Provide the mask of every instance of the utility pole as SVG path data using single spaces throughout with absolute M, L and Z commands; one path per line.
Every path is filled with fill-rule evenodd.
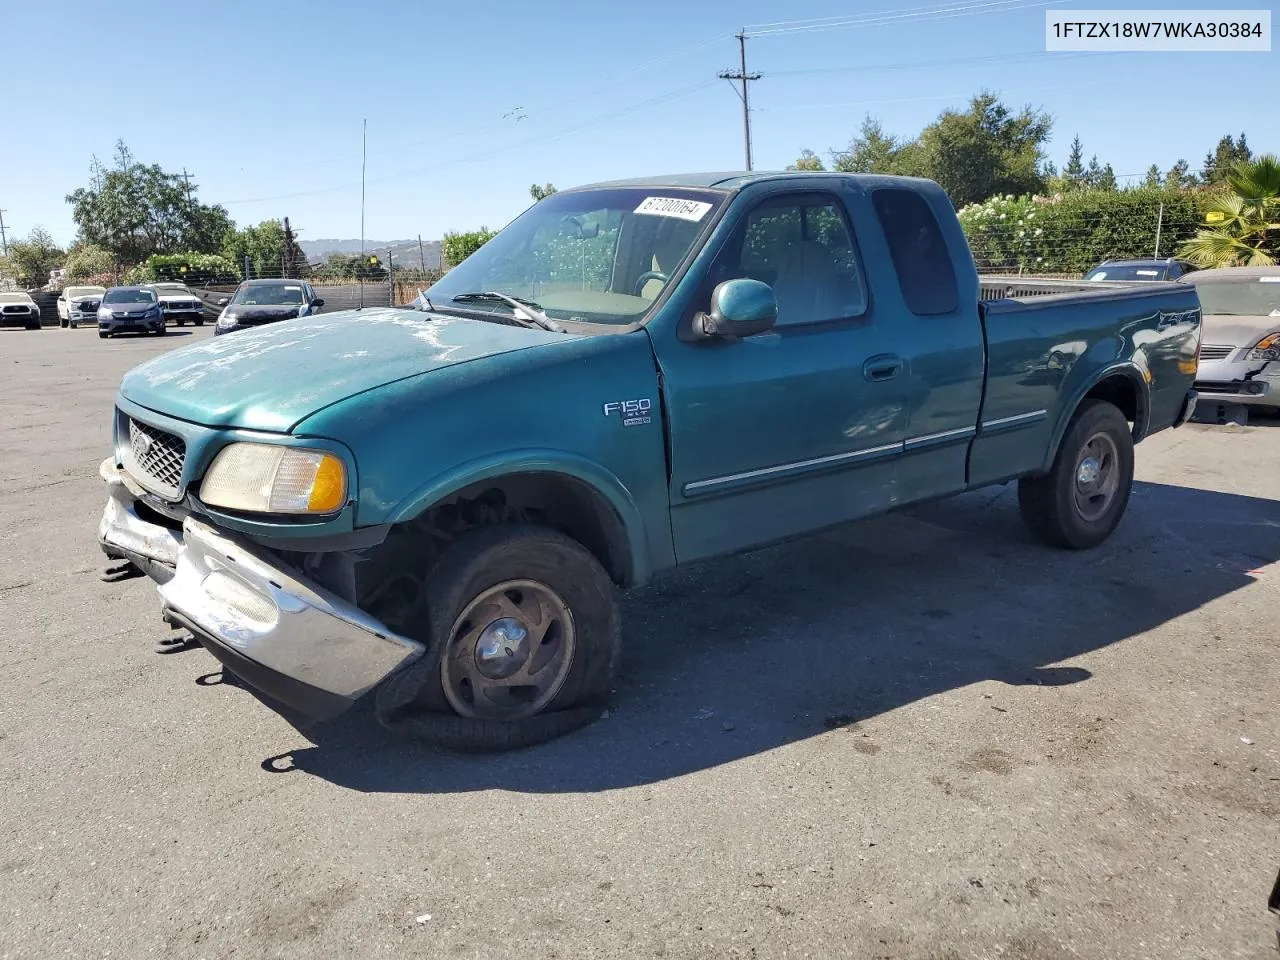
M 1163 218 L 1163 201 L 1159 206 L 1157 227 L 1155 237 L 1155 245 L 1154 258 L 1159 260 L 1159 255 Z
M 423 275 L 424 283 L 426 278 L 425 257 L 422 239 L 420 233 L 418 236 L 418 242 L 420 254 L 420 265 Z
M 362 182 L 361 205 L 361 264 L 362 270 L 365 263 L 365 179 L 367 157 L 367 118 L 362 121 Z M 359 308 L 363 309 L 364 289 L 364 281 L 357 277 L 360 285 L 359 302 Z
M 190 176 L 184 166 L 182 174 L 184 181 L 189 210 L 193 209 L 193 204 L 191 195 Z
M 736 36 L 740 47 L 740 65 L 737 74 L 727 70 L 719 72 L 718 76 L 729 81 L 739 81 L 741 85 L 741 91 L 735 90 L 741 100 L 743 109 L 744 139 L 745 169 L 749 171 L 753 169 L 750 122 L 750 115 L 748 82 L 761 79 L 761 74 L 757 73 L 748 74 L 746 69 L 745 46 L 746 35 L 744 31 L 740 31 Z
M 7 257 L 7 237 L 5 231 L 5 225 L 3 221 L 3 215 L 6 211 L 0 208 L 0 248 L 2 248 L 2 255 Z

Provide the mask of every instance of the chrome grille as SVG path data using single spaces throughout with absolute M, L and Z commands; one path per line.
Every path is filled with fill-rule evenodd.
M 185 441 L 180 437 L 129 418 L 129 440 L 133 462 L 157 488 L 157 492 L 167 493 L 176 497 L 180 485 L 186 452 Z
M 1227 357 L 1234 352 L 1236 348 L 1228 345 L 1202 345 L 1199 349 L 1199 359 L 1204 360 L 1219 360 Z

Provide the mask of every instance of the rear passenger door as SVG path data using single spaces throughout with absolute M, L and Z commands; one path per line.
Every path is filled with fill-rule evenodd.
M 754 188 L 735 201 L 731 224 L 695 299 L 695 311 L 708 309 L 713 286 L 725 280 L 746 276 L 772 285 L 780 307 L 774 329 L 739 341 L 710 341 L 671 336 L 654 345 L 662 372 L 671 433 L 672 532 L 679 562 L 728 553 L 811 531 L 886 509 L 893 500 L 895 466 L 903 437 L 904 407 L 895 318 L 872 301 L 857 242 L 837 179 L 825 189 L 791 180 Z M 681 320 L 686 330 L 693 312 Z
M 862 200 L 879 229 L 867 232 L 867 247 L 883 245 L 885 270 L 876 273 L 881 310 L 892 315 L 898 352 L 904 363 L 902 386 L 906 420 L 903 451 L 896 480 L 895 503 L 904 504 L 961 491 L 967 486 L 968 453 L 976 432 L 982 402 L 985 372 L 984 336 L 979 310 L 978 281 L 968 246 L 946 194 L 934 185 L 905 187 L 886 180 L 869 184 Z

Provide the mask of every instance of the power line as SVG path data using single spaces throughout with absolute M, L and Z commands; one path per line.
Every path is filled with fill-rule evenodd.
M 978 1 L 902 11 L 883 11 L 875 14 L 838 18 L 827 18 L 818 22 L 794 21 L 789 25 L 756 29 L 748 28 L 749 35 L 755 37 L 777 36 L 826 30 L 909 22 L 917 22 L 1015 11 L 1057 5 L 1065 0 L 1036 0 L 1028 3 L 1023 0 L 976 0 Z
M 983 65 L 994 63 L 1043 59 L 1052 56 L 1055 63 L 1059 60 L 1119 56 L 1120 54 L 1105 51 L 1073 52 L 1049 54 L 1042 50 L 1013 53 L 881 64 L 863 65 L 847 67 L 825 67 L 770 71 L 771 79 L 781 77 L 852 73 L 872 73 L 919 69 L 929 67 Z
M 7 211 L 0 209 L 0 248 L 2 248 L 2 255 L 8 257 L 7 242 L 7 237 L 5 233 L 5 226 L 3 220 L 3 214 Z
M 745 45 L 746 36 L 745 32 L 740 32 L 735 36 L 738 40 L 740 49 L 740 66 L 737 74 L 727 70 L 719 72 L 718 77 L 730 81 L 739 81 L 741 85 L 741 91 L 739 97 L 742 103 L 744 131 L 745 170 L 752 170 L 752 155 L 748 82 L 761 79 L 761 74 L 757 73 L 748 74 L 746 68 Z

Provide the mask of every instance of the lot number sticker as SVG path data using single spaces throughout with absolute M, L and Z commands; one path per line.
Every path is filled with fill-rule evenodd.
M 646 197 L 635 210 L 634 214 L 652 215 L 672 217 L 694 222 L 700 221 L 712 207 L 711 203 L 677 198 Z

